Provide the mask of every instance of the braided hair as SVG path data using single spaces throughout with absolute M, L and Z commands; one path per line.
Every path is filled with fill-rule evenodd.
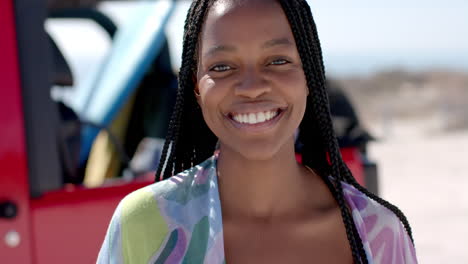
M 317 172 L 326 184 L 339 205 L 347 236 L 355 263 L 368 263 L 362 242 L 344 198 L 342 182 L 349 184 L 395 213 L 403 224 L 409 236 L 413 240 L 410 226 L 404 214 L 395 206 L 375 195 L 359 185 L 342 159 L 336 137 L 334 133 L 325 84 L 326 80 L 321 48 L 316 26 L 309 6 L 305 0 L 278 0 L 289 22 L 303 66 L 309 92 L 304 117 L 299 127 L 299 134 L 298 139 L 302 144 L 302 163 Z M 194 0 L 191 5 L 186 19 L 184 29 L 182 61 L 179 76 L 179 85 L 176 100 L 165 143 L 156 175 L 156 181 L 166 179 L 175 173 L 182 171 L 202 162 L 212 156 L 217 142 L 217 138 L 204 122 L 202 113 L 194 95 L 195 83 L 193 79 L 195 75 L 198 61 L 197 54 L 199 38 L 203 23 L 208 11 L 216 0 Z

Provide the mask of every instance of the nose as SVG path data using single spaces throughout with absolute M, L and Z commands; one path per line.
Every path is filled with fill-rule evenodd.
M 264 77 L 260 71 L 254 69 L 250 69 L 245 71 L 241 78 L 240 82 L 236 85 L 235 90 L 235 95 L 243 97 L 251 98 L 252 99 L 257 98 L 271 91 L 271 86 L 268 80 Z

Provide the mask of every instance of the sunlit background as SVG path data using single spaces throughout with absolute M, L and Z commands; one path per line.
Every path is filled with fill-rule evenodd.
M 468 63 L 468 1 L 404 0 L 385 1 L 365 0 L 344 1 L 334 0 L 309 1 L 318 27 L 328 76 L 338 82 L 354 103 L 363 125 L 376 139 L 369 146 L 369 157 L 378 163 L 380 195 L 403 209 L 412 225 L 418 257 L 421 263 L 468 263 L 468 194 L 466 190 L 468 183 Z M 45 27 L 58 44 L 69 61 L 76 78 L 76 85 L 64 94 L 56 95 L 64 98 L 71 106 L 79 107 L 80 103 L 78 94 L 81 86 L 104 63 L 113 43 L 102 30 L 91 22 L 80 20 L 49 19 Z M 183 23 L 189 2 L 178 1 L 177 7 L 166 28 L 172 62 L 176 72 L 180 62 Z M 124 27 L 137 14 L 139 6 L 149 2 L 119 2 L 100 3 L 99 9 L 113 18 L 120 27 Z

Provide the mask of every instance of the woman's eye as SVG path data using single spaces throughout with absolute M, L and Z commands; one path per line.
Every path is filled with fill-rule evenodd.
M 210 70 L 217 72 L 223 72 L 227 71 L 231 69 L 231 67 L 227 65 L 217 65 L 213 67 Z
M 269 64 L 274 65 L 283 65 L 289 63 L 287 60 L 283 59 L 278 59 L 273 61 Z

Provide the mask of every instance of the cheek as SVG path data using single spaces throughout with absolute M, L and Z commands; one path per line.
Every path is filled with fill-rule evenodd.
M 294 124 L 298 126 L 302 120 L 305 112 L 307 102 L 308 90 L 304 74 L 300 71 L 294 71 L 292 74 L 286 75 L 281 78 L 281 84 L 280 86 L 282 90 L 284 96 L 288 98 L 289 103 L 291 103 L 293 107 L 293 111 L 291 113 L 291 120 Z
M 303 74 L 302 70 L 296 70 L 286 74 L 277 76 L 276 81 L 281 89 L 283 94 L 288 97 L 291 102 L 295 104 L 299 103 L 300 104 L 305 104 L 308 93 L 308 89 L 304 74 Z
M 216 80 L 208 76 L 203 76 L 198 82 L 198 88 L 200 96 L 199 100 L 201 107 L 211 107 L 215 106 L 219 107 L 225 99 L 231 95 L 231 88 L 230 90 L 231 85 L 229 81 L 223 80 Z
M 217 92 L 214 88 L 215 86 L 215 82 L 211 79 L 203 77 L 198 83 L 198 90 L 200 95 L 199 100 L 200 105 L 202 108 L 206 107 L 211 104 L 210 103 L 209 99 L 213 99 L 213 94 Z
M 222 88 L 221 90 L 213 79 L 207 78 L 202 77 L 198 83 L 198 88 L 200 96 L 198 100 L 200 107 L 201 107 L 204 119 L 208 126 L 212 129 L 216 122 L 215 119 L 219 117 L 220 110 L 219 106 L 223 98 Z

